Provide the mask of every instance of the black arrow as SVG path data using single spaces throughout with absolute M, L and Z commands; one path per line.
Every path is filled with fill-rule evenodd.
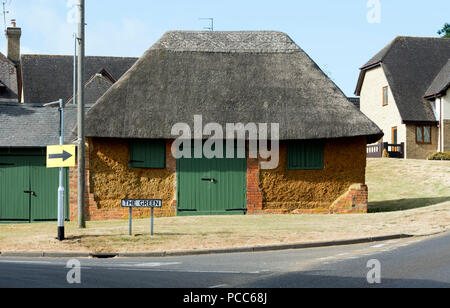
M 62 154 L 51 154 L 49 155 L 49 159 L 63 159 L 63 162 L 72 157 L 73 155 L 65 151 L 64 150 Z

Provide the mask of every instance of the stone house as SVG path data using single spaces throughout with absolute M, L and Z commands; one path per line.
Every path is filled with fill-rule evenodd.
M 86 134 L 88 138 L 89 174 L 87 216 L 90 220 L 128 217 L 128 211 L 121 208 L 121 199 L 162 199 L 164 207 L 156 212 L 158 216 L 284 213 L 358 213 L 367 211 L 368 189 L 365 184 L 366 146 L 383 137 L 381 130 L 352 104 L 341 91 L 320 69 L 309 56 L 284 33 L 268 31 L 244 32 L 203 32 L 173 31 L 167 33 L 142 56 L 97 102 L 88 112 L 86 120 Z M 251 134 L 244 134 L 245 156 L 208 157 L 202 153 L 194 158 L 173 156 L 173 146 L 178 136 L 172 131 L 179 122 L 195 128 L 194 118 L 202 117 L 203 123 L 214 123 L 224 128 L 230 123 L 279 123 L 278 139 L 271 130 L 270 139 L 279 141 L 279 162 L 274 170 L 260 168 L 269 158 L 251 154 L 262 147 L 261 139 L 255 148 Z M 194 133 L 189 140 L 202 145 L 205 138 Z M 135 211 L 136 217 L 146 217 L 149 213 L 145 210 Z M 73 218 L 77 211 L 75 201 L 70 207 Z
M 450 56 L 450 39 L 440 38 L 397 37 L 370 60 L 362 67 L 355 94 L 360 96 L 361 111 L 379 126 L 385 134 L 383 141 L 392 144 L 405 144 L 405 158 L 414 159 L 425 159 L 431 154 L 450 150 L 449 134 L 450 104 L 446 95 L 449 80 L 448 63 Z

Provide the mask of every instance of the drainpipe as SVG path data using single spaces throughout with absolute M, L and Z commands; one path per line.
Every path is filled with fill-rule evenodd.
M 437 97 L 439 96 L 436 94 L 435 93 L 435 97 L 436 103 L 439 98 L 439 125 L 438 129 L 439 133 L 439 141 L 438 152 L 443 152 L 443 112 L 442 99 Z

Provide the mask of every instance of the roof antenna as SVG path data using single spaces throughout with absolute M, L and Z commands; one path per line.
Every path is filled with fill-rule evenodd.
M 199 18 L 199 20 L 209 20 L 210 22 L 210 26 L 208 27 L 203 27 L 203 29 L 210 31 L 214 31 L 214 18 Z
M 6 15 L 9 14 L 9 11 L 6 10 L 6 6 L 10 4 L 11 2 L 11 0 L 9 0 L 8 3 L 5 1 L 3 1 L 3 10 L 4 24 L 5 32 L 7 29 Z

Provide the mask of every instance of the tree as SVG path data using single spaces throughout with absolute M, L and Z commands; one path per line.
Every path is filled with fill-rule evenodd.
M 440 35 L 444 38 L 450 38 L 450 24 L 446 23 L 445 24 L 443 28 L 444 29 L 439 30 L 438 33 Z

